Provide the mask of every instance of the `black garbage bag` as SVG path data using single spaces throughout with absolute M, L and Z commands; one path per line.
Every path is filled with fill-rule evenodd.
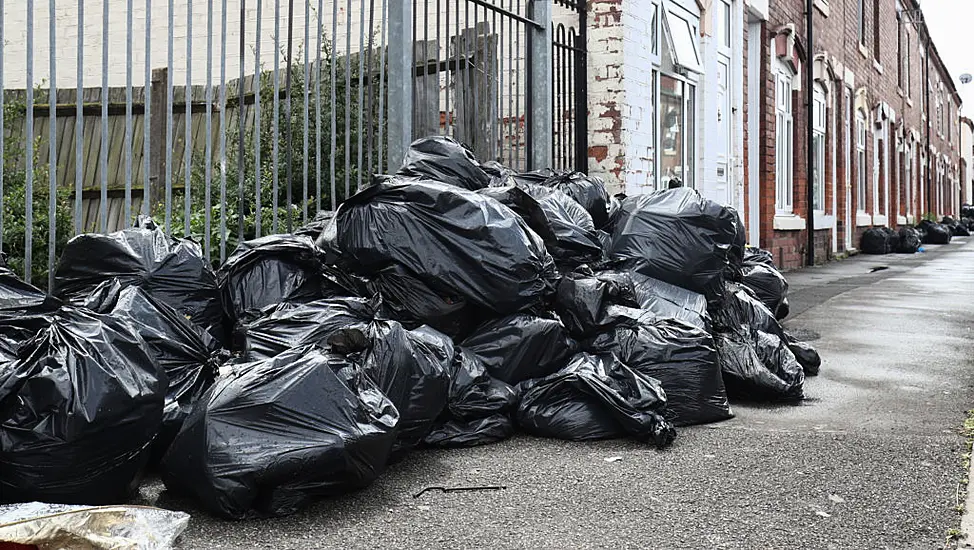
M 520 216 L 528 226 L 542 238 L 546 248 L 561 269 L 570 270 L 582 264 L 600 261 L 603 256 L 603 248 L 590 216 L 576 201 L 561 191 L 535 184 L 519 183 L 498 187 L 489 187 L 479 191 L 479 194 L 490 197 L 505 205 Z
M 554 303 L 555 310 L 570 334 L 578 339 L 594 335 L 612 326 L 618 321 L 609 311 L 610 305 L 619 305 L 638 307 L 633 281 L 629 273 L 605 271 L 598 274 L 573 273 L 564 276 L 559 284 Z
M 461 296 L 469 305 L 502 315 L 528 310 L 540 304 L 544 297 L 552 292 L 556 273 L 553 260 L 547 252 L 541 239 L 513 212 L 493 199 L 449 185 L 427 181 L 388 180 L 379 182 L 348 199 L 340 208 L 337 215 L 337 234 L 343 262 L 354 272 L 367 276 L 396 264 L 441 296 Z
M 750 264 L 745 262 L 742 271 L 742 284 L 750 288 L 766 307 L 774 313 L 778 320 L 784 319 L 787 314 L 787 308 L 782 307 L 787 297 L 789 287 L 786 278 L 774 267 L 762 263 Z
M 966 224 L 958 222 L 951 226 L 951 230 L 952 236 L 970 236 L 971 234 Z
M 357 296 L 361 291 L 351 277 L 323 264 L 323 256 L 310 237 L 294 235 L 270 235 L 258 239 L 241 243 L 217 273 L 218 283 L 226 314 L 233 324 L 244 322 L 259 314 L 261 309 L 281 303 L 305 303 L 324 298 L 340 296 Z
M 522 397 L 517 413 L 517 423 L 527 432 L 540 436 L 572 440 L 585 440 L 630 437 L 662 447 L 669 445 L 676 435 L 675 428 L 662 416 L 666 406 L 666 398 L 659 382 L 630 369 L 611 353 L 592 355 L 584 352 L 576 355 L 563 369 L 548 377 L 521 383 Z
M 502 441 L 514 435 L 514 424 L 507 414 L 495 414 L 490 416 L 467 421 L 459 420 L 449 420 L 435 427 L 427 436 L 423 442 L 426 446 L 444 448 L 456 448 L 469 447 L 494 443 Z
M 343 356 L 308 346 L 294 349 L 268 360 L 234 366 L 232 372 L 219 378 L 194 408 L 162 462 L 162 479 L 170 492 L 194 497 L 207 512 L 230 518 L 285 515 L 295 512 L 316 497 L 336 495 L 366 487 L 384 470 L 394 439 L 399 413 L 359 366 Z
M 676 426 L 715 422 L 733 417 L 728 401 L 712 337 L 707 331 L 676 319 L 655 318 L 651 313 L 632 310 L 627 321 L 585 343 L 585 350 L 596 353 L 611 352 L 634 371 L 660 382 L 666 397 L 666 407 L 662 415 Z
M 101 284 L 86 303 L 86 307 L 98 313 L 130 321 L 147 346 L 146 350 L 164 371 L 168 380 L 161 429 L 152 446 L 152 463 L 158 462 L 190 413 L 193 405 L 212 384 L 216 377 L 220 366 L 230 358 L 230 354 L 215 339 L 174 310 L 136 286 L 123 287 L 118 279 Z
M 469 304 L 465 298 L 456 294 L 451 295 L 435 290 L 418 278 L 410 274 L 401 266 L 393 264 L 378 271 L 371 279 L 369 285 L 380 295 L 383 309 L 389 312 L 389 316 L 412 328 L 429 325 L 454 337 L 467 333 L 488 314 Z
M 198 244 L 188 239 L 176 240 L 169 237 L 149 219 L 141 218 L 136 226 L 109 234 L 81 234 L 68 241 L 56 268 L 51 294 L 80 306 L 97 287 L 107 280 L 118 279 L 123 286 L 137 285 L 161 302 L 165 303 L 222 341 L 226 338 L 222 309 L 215 275 Z
M 861 251 L 866 254 L 887 254 L 893 252 L 897 247 L 899 238 L 898 234 L 887 227 L 873 227 L 865 231 L 862 236 L 860 247 Z
M 743 259 L 744 263 L 750 265 L 766 265 L 777 269 L 772 253 L 770 251 L 756 247 L 751 247 L 749 246 L 745 248 Z
M 460 345 L 465 350 L 480 359 L 492 377 L 512 385 L 527 379 L 546 376 L 562 368 L 578 350 L 578 344 L 568 333 L 560 321 L 526 314 L 515 314 L 486 322 L 473 331 Z
M 304 304 L 283 303 L 261 311 L 262 315 L 250 322 L 239 325 L 235 334 L 236 345 L 247 362 L 269 359 L 289 350 L 308 345 L 326 347 L 329 338 L 343 329 L 352 328 L 363 328 L 376 317 L 375 310 L 369 302 L 360 298 L 333 298 L 312 301 Z
M 723 303 L 712 312 L 715 329 L 714 337 L 728 396 L 763 401 L 776 401 L 799 400 L 803 398 L 804 371 L 788 347 L 785 332 L 769 309 L 753 295 L 751 291 L 742 285 L 728 283 Z
M 149 455 L 150 445 L 160 428 L 167 385 L 166 375 L 146 350 L 147 346 L 128 321 L 66 305 L 52 316 L 51 324 L 22 346 L 18 361 L 0 367 L 0 502 L 40 501 L 54 503 L 99 505 L 124 503 L 137 488 Z
M 543 185 L 562 191 L 583 207 L 589 214 L 596 228 L 601 228 L 607 225 L 609 218 L 609 195 L 603 180 L 596 176 L 591 176 L 578 172 L 561 172 L 554 173 L 543 181 Z
M 922 240 L 920 234 L 914 227 L 903 226 L 898 229 L 897 235 L 898 239 L 895 252 L 899 253 L 912 254 L 917 252 L 921 246 Z
M 304 225 L 294 230 L 293 234 L 299 236 L 306 236 L 312 239 L 318 239 L 326 228 L 328 227 L 335 216 L 335 211 L 319 211 L 313 219 Z
M 51 317 L 61 306 L 61 301 L 48 295 L 38 288 L 25 282 L 15 275 L 13 271 L 4 266 L 0 268 L 0 372 L 3 368 L 3 363 L 14 360 L 21 345 L 42 330 L 50 325 Z
M 474 354 L 460 347 L 456 351 L 452 365 L 448 405 L 448 418 L 466 420 L 476 419 L 498 414 L 510 412 L 516 404 L 517 395 L 513 387 L 502 381 L 490 376 L 483 362 Z
M 707 300 L 702 294 L 637 273 L 630 273 L 630 277 L 633 282 L 636 300 L 639 308 L 653 313 L 658 317 L 678 319 L 697 327 L 707 330 L 710 325 Z
M 490 178 L 470 150 L 452 138 L 444 136 L 431 136 L 418 139 L 411 144 L 404 157 L 402 166 L 397 173 L 398 175 L 431 180 L 469 190 L 482 189 L 490 183 Z
M 949 244 L 952 236 L 951 230 L 947 227 L 941 224 L 936 223 L 929 220 L 923 220 L 917 225 L 917 229 L 921 231 L 924 244 Z
M 364 371 L 399 411 L 400 416 L 391 460 L 397 460 L 423 440 L 447 405 L 451 380 L 450 376 L 453 359 L 454 347 L 448 336 L 429 328 L 415 333 L 407 330 L 396 321 L 374 321 L 362 328 L 349 328 L 332 335 L 328 342 L 330 348 L 344 355 L 358 353 Z
M 821 361 L 820 355 L 811 345 L 806 342 L 798 340 L 788 333 L 784 332 L 785 341 L 790 351 L 794 354 L 796 359 L 801 366 L 806 376 L 813 376 L 818 375 L 820 371 Z
M 612 259 L 630 261 L 632 270 L 703 294 L 711 301 L 718 299 L 723 291 L 724 274 L 730 263 L 732 248 L 743 250 L 738 231 L 741 221 L 734 210 L 703 198 L 694 190 L 686 187 L 666 190 L 628 198 L 623 201 L 619 220 L 615 228 L 611 254 Z

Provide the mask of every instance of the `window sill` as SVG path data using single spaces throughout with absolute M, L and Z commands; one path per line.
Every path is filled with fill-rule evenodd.
M 830 8 L 828 0 L 815 0 L 814 3 L 815 6 L 822 15 L 827 18 L 830 14 Z
M 904 216 L 897 215 L 896 220 L 897 225 L 904 225 L 908 223 L 906 217 Z
M 781 231 L 798 231 L 806 229 L 806 220 L 794 214 L 780 213 L 775 215 L 773 222 L 773 229 Z
M 905 218 L 905 223 L 908 224 L 914 224 L 915 220 L 913 215 L 907 215 Z
M 907 105 L 912 108 L 914 105 L 913 101 L 908 97 L 906 100 Z
M 899 87 L 898 86 L 897 91 L 898 95 L 901 97 L 905 97 L 905 93 L 903 89 Z
M 875 60 L 873 62 L 873 68 L 881 75 L 883 74 L 884 70 L 882 64 Z
M 872 216 L 872 225 L 877 226 L 886 226 L 888 223 L 888 219 L 886 215 L 881 215 L 877 214 Z
M 860 42 L 858 46 L 859 51 L 863 58 L 864 58 L 868 59 L 869 55 L 869 51 L 868 50 L 864 44 Z
M 835 226 L 835 218 L 833 215 L 829 215 L 822 211 L 816 211 L 814 214 L 814 230 L 833 229 Z
M 864 212 L 857 212 L 856 217 L 856 226 L 860 227 L 864 226 L 868 226 L 872 224 L 872 217 Z

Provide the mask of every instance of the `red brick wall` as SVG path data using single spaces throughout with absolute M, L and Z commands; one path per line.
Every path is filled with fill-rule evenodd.
M 926 147 L 926 134 L 919 95 L 927 81 L 943 81 L 949 99 L 952 84 L 935 51 L 931 47 L 930 76 L 923 74 L 920 53 L 922 34 L 913 25 L 905 24 L 912 37 L 911 60 L 912 90 L 900 90 L 897 69 L 899 56 L 897 35 L 900 29 L 893 0 L 864 0 L 866 24 L 864 56 L 860 48 L 858 36 L 858 0 L 828 0 L 828 17 L 818 9 L 814 9 L 814 55 L 823 54 L 835 61 L 836 76 L 832 83 L 826 153 L 827 210 L 831 207 L 832 192 L 837 193 L 836 211 L 839 250 L 844 250 L 844 226 L 846 209 L 864 203 L 866 213 L 874 214 L 872 193 L 874 109 L 881 102 L 888 104 L 894 113 L 895 121 L 890 123 L 889 137 L 877 145 L 889 150 L 888 161 L 880 155 L 878 197 L 880 210 L 884 208 L 886 172 L 890 174 L 888 225 L 896 227 L 898 214 L 907 212 L 905 182 L 897 193 L 897 129 L 902 127 L 904 135 L 915 129 L 921 136 L 916 148 L 917 154 Z M 761 242 L 772 251 L 778 264 L 785 269 L 797 268 L 805 263 L 807 231 L 778 231 L 773 229 L 775 196 L 775 84 L 772 70 L 771 43 L 774 32 L 788 24 L 794 25 L 797 47 L 803 63 L 810 59 L 805 53 L 805 0 L 770 0 L 770 20 L 764 23 L 761 36 L 747 39 L 762 39 L 762 65 L 760 69 L 765 92 L 760 101 L 761 113 L 748 113 L 744 116 L 761 116 L 760 152 Z M 865 88 L 869 111 L 867 120 L 866 165 L 867 197 L 858 197 L 856 191 L 855 123 L 852 123 L 850 165 L 846 166 L 843 133 L 846 114 L 843 96 L 846 84 L 842 81 L 846 68 L 854 74 L 853 98 L 857 90 Z M 794 213 L 808 219 L 808 205 L 806 199 L 806 101 L 809 88 L 804 66 L 800 69 L 801 89 L 793 98 L 794 138 Z M 959 138 L 956 121 L 946 121 L 953 126 L 952 142 L 938 136 L 935 125 L 930 133 L 930 145 L 943 154 L 947 154 L 955 167 L 959 164 Z M 815 231 L 816 263 L 833 257 L 831 230 Z M 835 189 L 831 189 L 832 141 L 837 143 Z M 845 184 L 847 170 L 852 188 L 852 205 L 845 204 Z M 865 227 L 854 226 L 852 246 L 857 246 Z M 919 164 L 915 157 L 912 175 L 919 185 Z M 932 94 L 929 108 L 932 120 L 937 115 Z M 904 0 L 905 9 L 916 8 L 911 0 Z M 935 197 L 927 197 L 925 201 L 928 212 Z M 921 216 L 916 199 L 911 212 Z M 956 119 L 959 105 L 955 102 L 951 112 Z M 946 205 L 941 215 L 950 213 L 951 205 Z M 832 117 L 838 117 L 832 133 Z M 926 192 L 926 185 L 920 184 L 920 192 Z M 900 176 L 906 174 L 901 165 Z M 894 204 L 898 196 L 901 204 Z

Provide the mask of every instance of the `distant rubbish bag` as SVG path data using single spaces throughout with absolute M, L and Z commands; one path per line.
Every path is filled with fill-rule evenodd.
M 52 504 L 37 502 L 0 506 L 0 544 L 0 548 L 4 547 L 3 542 L 24 545 L 41 550 L 167 550 L 172 548 L 177 538 L 187 527 L 190 517 L 187 513 L 143 506 L 95 506 Z

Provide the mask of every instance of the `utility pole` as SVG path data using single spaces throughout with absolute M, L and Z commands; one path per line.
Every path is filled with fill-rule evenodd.
M 815 166 L 814 132 L 814 64 L 813 29 L 813 0 L 806 0 L 807 47 L 806 52 L 806 143 L 807 155 L 806 178 L 807 224 L 807 265 L 815 266 L 815 236 L 813 171 Z

